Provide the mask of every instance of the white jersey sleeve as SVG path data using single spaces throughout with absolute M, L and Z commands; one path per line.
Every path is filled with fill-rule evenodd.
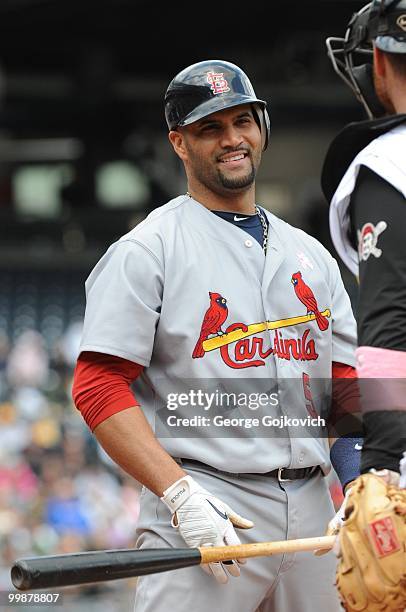
M 155 255 L 143 245 L 134 240 L 126 240 L 115 242 L 97 264 L 86 281 L 86 314 L 80 351 L 91 351 L 100 352 L 124 358 L 145 366 L 149 365 L 154 344 L 155 333 L 160 314 L 163 288 L 163 267 Z
M 349 236 L 350 222 L 349 207 L 353 191 L 355 187 L 360 167 L 364 165 L 381 177 L 406 197 L 406 169 L 404 161 L 405 157 L 406 125 L 401 125 L 375 139 L 356 156 L 345 173 L 331 201 L 329 221 L 332 240 L 339 255 L 354 275 L 358 275 L 359 257 L 350 240 Z

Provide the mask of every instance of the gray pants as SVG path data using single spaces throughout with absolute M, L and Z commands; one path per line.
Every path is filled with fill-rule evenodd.
M 238 579 L 230 576 L 227 585 L 219 584 L 199 567 L 195 567 L 142 577 L 138 581 L 135 603 L 135 612 L 166 612 L 171 609 L 180 612 L 207 612 L 213 610 L 225 612 L 337 612 L 341 610 L 334 585 L 336 561 L 332 551 L 318 558 L 311 552 L 248 559 L 246 565 L 241 566 L 241 575 Z M 320 473 L 308 479 L 282 483 L 283 490 L 276 479 L 259 475 L 235 475 L 186 465 L 181 466 L 204 487 L 230 505 L 239 514 L 254 521 L 254 527 L 249 530 L 236 530 L 242 543 L 285 540 L 323 535 L 328 523 L 334 512 L 326 480 Z M 169 511 L 156 495 L 144 489 L 141 498 L 141 511 L 137 532 L 137 548 L 185 547 L 185 543 L 175 529 L 171 528 Z

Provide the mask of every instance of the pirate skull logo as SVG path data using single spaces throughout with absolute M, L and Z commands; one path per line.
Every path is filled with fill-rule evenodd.
M 384 221 L 380 221 L 375 225 L 369 222 L 363 225 L 362 230 L 357 230 L 359 258 L 360 261 L 365 261 L 372 255 L 377 258 L 381 257 L 382 250 L 376 247 L 379 235 L 387 228 L 387 223 Z

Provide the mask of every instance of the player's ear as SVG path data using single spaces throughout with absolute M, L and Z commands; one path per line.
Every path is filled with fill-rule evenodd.
M 386 64 L 387 58 L 385 57 L 385 53 L 378 48 L 374 46 L 373 55 L 374 67 L 377 75 L 381 77 L 385 77 L 387 69 Z
M 184 139 L 183 135 L 180 131 L 176 130 L 171 130 L 168 135 L 169 140 L 171 143 L 177 155 L 178 155 L 184 162 L 187 156 L 186 149 L 184 143 Z

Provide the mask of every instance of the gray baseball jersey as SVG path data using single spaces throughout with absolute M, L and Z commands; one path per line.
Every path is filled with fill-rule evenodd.
M 288 383 L 279 394 L 277 407 L 265 406 L 259 411 L 248 410 L 251 417 L 275 410 L 274 414 L 307 417 L 316 412 L 308 393 L 313 381 L 331 378 L 333 360 L 354 366 L 356 327 L 348 296 L 344 288 L 336 262 L 317 240 L 268 213 L 269 243 L 265 258 L 261 246 L 246 232 L 222 219 L 185 194 L 152 212 L 145 220 L 111 246 L 92 271 L 86 283 L 87 303 L 81 351 L 95 351 L 122 357 L 145 366 L 144 374 L 134 383 L 135 394 L 164 448 L 173 456 L 194 459 L 223 470 L 236 473 L 263 473 L 279 467 L 300 467 L 321 465 L 326 474 L 330 468 L 326 439 L 289 433 L 281 436 L 247 429 L 243 420 L 226 433 L 223 427 L 206 427 L 200 422 L 181 433 L 171 435 L 170 427 L 162 428 L 162 410 L 167 404 L 168 394 L 196 380 L 204 389 L 217 384 L 223 389 L 231 389 L 233 381 L 248 390 L 273 388 L 271 381 L 299 381 L 299 387 Z M 171 418 L 195 414 L 191 401 L 179 402 Z M 211 410 L 199 406 L 200 414 L 210 418 Z M 247 416 L 247 409 L 240 408 L 232 413 Z

